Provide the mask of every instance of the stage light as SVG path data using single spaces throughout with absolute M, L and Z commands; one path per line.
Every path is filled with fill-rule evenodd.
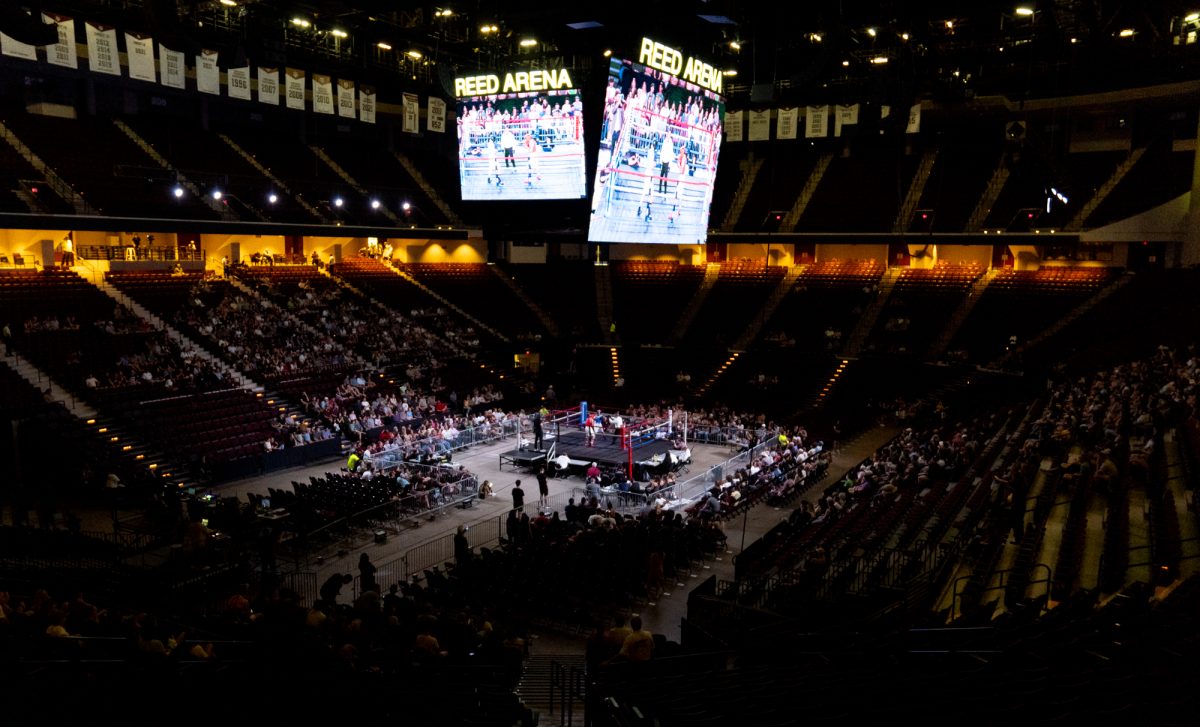
M 1071 44 L 1076 44 L 1078 41 L 1079 40 L 1075 37 L 1073 37 L 1069 39 Z
M 338 208 L 342 207 L 345 201 L 340 197 L 335 197 L 332 201 L 334 206 Z
M 1200 12 L 1193 12 L 1184 17 L 1185 22 L 1195 22 L 1200 19 Z
M 173 194 L 177 199 L 182 197 L 184 194 L 184 189 L 180 186 L 176 186 L 173 190 Z
M 954 28 L 954 21 L 952 20 L 947 20 L 946 22 L 945 20 L 945 25 L 946 29 L 951 30 Z
M 525 38 L 520 41 L 519 44 L 522 47 L 532 47 L 537 45 L 537 40 L 530 38 Z
M 822 42 L 823 38 L 820 33 L 812 33 L 808 36 L 812 42 L 816 42 L 818 43 Z
M 889 59 L 885 56 L 879 56 L 871 59 L 871 63 L 876 65 L 880 65 L 888 63 Z
M 330 31 L 333 36 L 340 38 L 348 38 L 348 32 L 338 29 L 334 29 Z
M 375 200 L 373 199 L 370 203 L 371 208 L 376 210 L 380 208 L 381 204 L 379 200 Z
M 377 49 L 388 51 L 392 50 L 392 46 L 385 42 L 381 41 L 377 43 Z
M 1119 35 L 1120 37 L 1125 38 L 1132 37 L 1136 32 L 1132 29 L 1127 29 L 1120 30 Z
M 910 34 L 908 33 L 902 33 L 901 35 L 901 39 L 907 42 L 910 38 Z
M 304 28 L 308 28 L 311 26 L 311 22 L 306 19 L 298 17 L 291 18 L 291 23 L 296 26 Z
M 270 193 L 268 196 L 268 202 L 271 204 L 275 204 L 278 200 L 278 196 L 274 193 Z
M 234 0 L 219 0 L 221 4 L 230 7 L 236 7 L 238 3 Z
M 487 34 L 494 33 L 498 31 L 498 27 L 494 25 L 482 25 L 479 31 L 483 34 Z
M 729 69 L 724 71 L 723 70 L 723 75 L 729 77 L 735 77 L 739 74 L 736 69 Z
M 406 201 L 404 202 L 403 202 L 401 206 L 402 210 L 406 212 L 410 211 L 412 206 L 410 202 Z
M 848 67 L 850 65 L 850 61 L 848 60 L 843 60 L 842 62 L 842 66 L 844 67 Z
M 735 40 L 734 41 L 730 41 L 729 46 L 732 50 L 740 51 L 741 47 L 740 43 Z
M 611 57 L 612 53 L 611 49 L 607 49 L 603 52 L 603 56 L 607 58 Z
M 422 58 L 422 54 L 418 51 L 414 50 L 410 50 L 405 54 L 409 57 L 415 60 L 418 60 Z
M 212 190 L 212 196 L 214 200 L 221 200 L 224 194 L 218 189 Z
M 1016 15 L 1024 17 L 1029 17 L 1034 15 L 1034 9 L 1030 7 L 1026 6 L 1018 6 L 1015 11 Z
M 877 36 L 877 32 L 873 27 L 871 28 L 867 28 L 867 31 L 866 31 L 869 36 L 873 38 Z

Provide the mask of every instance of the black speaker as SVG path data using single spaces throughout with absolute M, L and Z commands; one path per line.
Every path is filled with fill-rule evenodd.
M 751 86 L 750 97 L 751 103 L 773 103 L 776 99 L 775 87 L 774 83 L 756 83 Z

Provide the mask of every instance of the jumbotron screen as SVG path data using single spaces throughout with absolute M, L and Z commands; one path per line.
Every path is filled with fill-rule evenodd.
M 644 39 L 639 62 L 611 59 L 588 234 L 589 242 L 697 244 L 706 240 L 721 139 L 724 108 L 719 70 L 690 58 L 685 65 L 681 53 Z
M 461 191 L 463 200 L 522 200 L 581 199 L 586 197 L 586 172 L 582 101 L 566 70 L 534 71 L 484 75 L 455 79 Z

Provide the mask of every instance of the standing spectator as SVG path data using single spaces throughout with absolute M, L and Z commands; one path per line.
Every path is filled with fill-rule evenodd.
M 375 577 L 376 567 L 370 560 L 369 555 L 365 552 L 360 554 L 358 566 L 360 577 L 361 592 L 376 591 L 378 588 Z
M 523 512 L 525 494 L 521 486 L 521 480 L 517 479 L 514 484 L 514 487 L 512 491 L 513 509 L 516 512 Z
M 470 560 L 473 554 L 466 535 L 466 526 L 459 524 L 454 539 L 454 549 L 456 565 L 461 568 L 465 566 Z
M 549 497 L 546 469 L 545 464 L 539 467 L 536 475 L 539 491 L 539 499 L 538 503 L 539 509 L 545 508 L 548 504 L 548 495 Z
M 342 574 L 335 574 L 329 577 L 321 587 L 319 591 L 320 600 L 325 603 L 327 608 L 331 608 L 335 607 L 337 598 L 340 593 L 343 586 L 352 582 L 353 578 L 349 572 Z

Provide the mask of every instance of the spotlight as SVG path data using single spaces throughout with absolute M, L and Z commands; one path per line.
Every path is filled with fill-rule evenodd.
M 342 207 L 345 201 L 340 197 L 335 197 L 333 200 L 333 205 L 338 208 Z
M 739 51 L 741 47 L 740 43 L 736 41 L 730 41 L 729 46 L 732 50 Z
M 270 193 L 268 196 L 268 202 L 271 204 L 275 204 L 278 200 L 278 196 L 274 193 Z
M 173 190 L 173 194 L 177 199 L 181 198 L 184 194 L 184 189 L 180 186 L 176 186 Z
M 1024 17 L 1029 17 L 1034 15 L 1034 10 L 1032 7 L 1024 6 L 1020 6 L 1015 9 L 1016 15 Z
M 1126 28 L 1119 32 L 1119 37 L 1126 38 L 1134 36 L 1135 32 L 1133 29 Z
M 415 60 L 418 60 L 422 58 L 422 54 L 418 51 L 414 50 L 410 50 L 405 54 L 409 57 Z
M 872 38 L 876 37 L 877 33 L 876 29 L 872 27 L 871 28 L 867 28 L 867 34 Z
M 392 50 L 392 45 L 382 41 L 377 43 L 377 47 L 382 50 L 388 51 Z
M 410 211 L 411 209 L 411 203 L 407 201 L 406 201 L 402 203 L 402 210 L 406 212 Z
M 603 56 L 607 58 L 611 57 L 612 53 L 611 49 L 607 49 L 603 52 Z
M 373 199 L 370 203 L 371 208 L 376 210 L 380 208 L 381 204 L 379 200 Z
M 345 31 L 339 29 L 335 29 L 330 32 L 333 36 L 344 39 L 348 37 L 348 33 Z
M 306 19 L 299 17 L 295 17 L 291 19 L 291 23 L 296 26 L 303 28 L 308 28 L 311 26 L 311 22 Z
M 214 200 L 221 200 L 224 194 L 218 189 L 212 190 L 212 196 Z
M 525 38 L 520 41 L 519 45 L 522 47 L 531 47 L 537 45 L 537 40 L 530 38 Z

